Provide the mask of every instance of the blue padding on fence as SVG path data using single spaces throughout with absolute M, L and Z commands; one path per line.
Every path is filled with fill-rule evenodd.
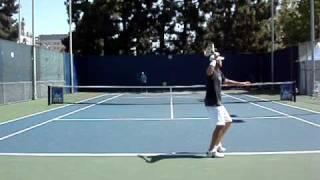
M 206 84 L 206 76 L 205 72 L 209 62 L 208 58 L 201 55 L 181 55 L 170 58 L 167 56 L 161 56 L 150 55 L 146 56 L 99 56 L 75 57 L 75 64 L 78 77 L 78 85 L 142 85 L 139 79 L 139 75 L 143 72 L 147 75 L 148 79 L 147 85 L 183 85 Z M 264 82 L 271 81 L 271 58 L 270 54 L 224 54 L 225 58 L 223 70 L 227 78 L 238 80 L 249 80 L 253 82 Z M 274 81 L 289 81 L 296 80 L 296 66 L 295 61 L 297 58 L 297 48 L 292 48 L 275 52 L 274 59 Z
M 69 53 L 65 53 L 64 56 L 64 61 L 65 67 L 64 65 L 65 79 L 66 85 L 71 85 L 71 68 L 70 55 Z M 73 73 L 74 79 L 73 80 L 74 86 L 78 85 L 78 76 L 77 69 L 74 64 L 73 69 L 74 72 Z

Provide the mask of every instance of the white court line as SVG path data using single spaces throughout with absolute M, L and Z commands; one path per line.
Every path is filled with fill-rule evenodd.
M 73 104 L 70 104 L 62 106 L 47 110 L 39 112 L 24 116 L 17 118 L 4 122 L 0 123 L 0 126 L 6 124 L 21 120 L 27 118 L 38 115 L 52 111 L 56 110 L 70 106 L 75 105 Z M 75 103 L 80 103 L 86 101 L 93 100 L 91 99 L 99 98 L 103 96 L 106 96 L 106 94 L 104 94 L 102 95 L 90 98 L 77 102 Z
M 89 106 L 84 107 L 68 113 L 51 119 L 41 123 L 21 130 L 10 134 L 6 136 L 0 138 L 0 141 L 4 140 L 17 135 L 21 134 L 25 132 L 33 129 L 46 124 L 53 121 L 58 120 L 60 118 L 62 118 L 75 113 L 89 108 L 95 106 L 95 105 L 100 104 L 109 100 L 111 100 L 118 97 L 124 95 L 122 94 L 115 96 L 104 100 L 97 103 L 97 104 L 93 104 Z
M 201 120 L 206 120 L 210 118 L 204 117 L 194 117 L 192 118 L 173 118 L 175 119 L 169 118 L 96 118 L 92 119 L 88 118 L 70 119 L 69 118 L 65 119 L 59 119 L 59 121 L 184 121 Z
M 124 94 L 119 94 L 119 95 L 111 97 L 112 98 L 108 98 L 99 102 L 95 104 L 92 104 L 90 105 L 76 110 L 63 115 L 59 116 L 55 118 L 52 119 L 54 120 L 61 120 L 59 119 L 70 115 L 84 110 L 92 107 L 103 103 L 110 100 L 117 98 L 123 95 Z
M 246 100 L 239 98 L 229 95 L 225 94 L 226 96 L 239 100 L 243 102 L 248 102 L 248 103 L 261 108 L 274 112 L 275 112 L 282 115 L 292 118 L 305 123 L 316 127 L 320 128 L 320 124 L 317 124 L 306 120 L 295 116 L 284 113 L 271 108 L 266 107 L 252 102 L 249 102 Z
M 173 101 L 173 97 L 171 94 L 170 99 L 170 118 L 173 119 L 174 119 L 174 114 Z
M 192 96 L 174 96 L 174 98 L 188 99 L 202 99 L 203 101 L 204 97 L 200 96 L 196 96 L 190 95 Z
M 289 118 L 286 116 L 260 116 L 256 117 L 246 117 L 240 118 L 242 117 L 236 118 L 231 118 L 234 120 L 248 120 L 263 119 L 274 119 Z
M 126 97 L 122 97 L 122 99 L 148 99 L 159 98 L 163 99 L 161 98 L 169 98 L 169 95 L 161 96 L 151 96 L 147 95 L 145 96 L 135 96 L 131 97 L 131 96 Z
M 210 118 L 206 117 L 188 117 L 184 118 L 173 118 L 175 119 L 167 118 L 70 118 L 62 119 L 64 118 L 59 118 L 59 121 L 182 121 L 203 120 L 207 120 Z M 234 120 L 246 120 L 265 119 L 274 119 L 285 118 L 289 118 L 286 116 L 267 116 L 265 117 L 246 117 L 240 118 L 242 117 L 236 118 L 231 118 Z
M 43 122 L 39 124 L 37 124 L 35 125 L 24 129 L 10 134 L 6 136 L 1 137 L 0 140 L 1 141 L 17 135 L 33 129 L 37 127 L 41 126 L 53 121 L 53 119 L 50 119 L 50 120 Z
M 288 155 L 305 154 L 319 154 L 320 152 L 320 150 L 312 150 L 308 151 L 282 151 L 274 152 L 276 151 L 272 152 L 235 152 L 225 153 L 225 154 L 233 156 L 247 156 L 264 155 Z
M 147 99 L 160 98 L 158 99 L 162 98 L 160 99 L 165 98 L 169 98 L 170 95 L 166 95 L 164 96 L 141 96 L 129 97 L 131 96 L 126 97 L 122 97 L 122 99 Z M 194 99 L 203 99 L 203 97 L 191 95 L 189 96 L 179 96 L 181 95 L 177 96 L 173 95 L 175 99 L 176 98 L 182 98 L 191 99 L 189 98 Z
M 171 156 L 169 155 L 176 156 L 186 156 L 191 155 L 206 156 L 206 152 L 183 152 L 181 153 L 177 152 L 173 152 L 171 153 L 0 153 L 0 156 L 21 156 L 42 157 L 130 157 L 147 156 L 151 156 L 149 157 L 156 156 L 166 155 Z M 310 151 L 290 151 L 268 152 L 234 152 L 224 153 L 225 155 L 230 156 L 246 156 L 267 155 L 287 155 L 308 154 L 319 154 L 320 150 L 312 150 Z
M 279 104 L 285 106 L 286 106 L 297 109 L 306 111 L 311 112 L 316 114 L 320 114 L 320 112 L 311 110 L 304 108 L 291 105 L 278 102 L 271 101 L 274 103 Z M 265 101 L 270 101 L 270 100 L 254 96 L 250 95 L 244 95 L 246 96 L 257 99 Z

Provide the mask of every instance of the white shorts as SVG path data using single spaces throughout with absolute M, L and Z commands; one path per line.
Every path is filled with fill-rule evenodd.
M 216 125 L 224 126 L 226 123 L 227 122 L 232 122 L 232 118 L 231 117 L 224 106 L 206 106 L 207 112 L 208 110 L 208 115 L 209 119 L 210 119 L 214 122 L 216 122 Z

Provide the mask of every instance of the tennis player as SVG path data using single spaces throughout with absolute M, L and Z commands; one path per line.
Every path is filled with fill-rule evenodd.
M 141 88 L 141 92 L 145 91 L 147 94 L 147 85 L 146 87 L 147 83 L 147 77 L 145 73 L 143 72 L 141 72 L 140 77 L 140 82 L 142 86 L 145 86 L 145 90 L 144 88 Z
M 242 82 L 231 80 L 226 78 L 221 71 L 222 63 L 225 58 L 216 52 L 209 57 L 210 63 L 208 67 L 206 72 L 207 76 L 207 81 L 205 101 L 205 105 L 207 109 L 209 118 L 217 124 L 213 132 L 211 142 L 208 151 L 208 156 L 211 157 L 224 158 L 224 153 L 227 149 L 222 146 L 221 141 L 224 135 L 232 123 L 232 119 L 226 109 L 223 105 L 221 99 L 221 85 L 224 84 L 240 86 L 245 86 L 251 83 L 248 81 Z
M 140 78 L 140 82 L 144 85 L 148 84 L 147 83 L 147 77 L 145 73 L 143 72 L 141 72 Z

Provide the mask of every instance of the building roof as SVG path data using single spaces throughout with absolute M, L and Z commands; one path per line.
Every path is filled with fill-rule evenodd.
M 39 35 L 39 39 L 40 41 L 51 40 L 61 40 L 69 36 L 66 34 L 51 34 L 49 35 Z

